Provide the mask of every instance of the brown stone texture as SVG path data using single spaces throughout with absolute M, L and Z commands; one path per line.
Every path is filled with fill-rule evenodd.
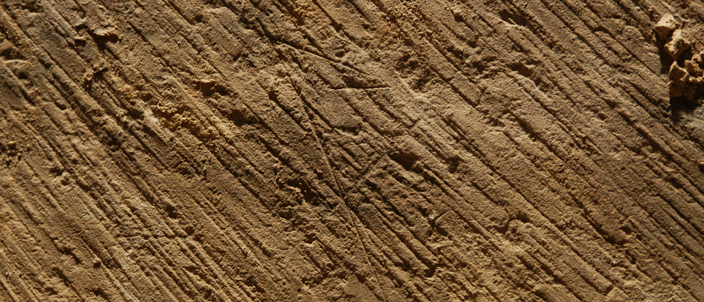
M 0 0 L 0 301 L 704 301 L 704 115 L 701 98 L 704 3 L 699 0 L 58 0 Z

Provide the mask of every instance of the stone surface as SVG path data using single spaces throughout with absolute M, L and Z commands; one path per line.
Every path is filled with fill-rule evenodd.
M 0 2 L 0 301 L 704 301 L 704 120 L 697 87 L 686 105 L 685 87 L 701 76 L 700 47 L 703 10 L 700 1 L 530 0 L 525 1 L 269 0 L 94 0 L 4 0 Z M 676 27 L 691 44 L 683 52 L 676 35 L 655 36 L 658 22 L 667 13 L 689 21 Z M 683 87 L 671 98 L 670 77 Z M 664 44 L 674 41 L 671 58 Z

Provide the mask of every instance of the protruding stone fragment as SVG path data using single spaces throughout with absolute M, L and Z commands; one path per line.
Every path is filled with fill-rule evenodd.
M 661 39 L 665 39 L 669 34 L 679 26 L 679 22 L 675 19 L 673 15 L 669 14 L 665 14 L 656 25 L 655 30 L 658 35 Z
M 675 61 L 683 52 L 689 48 L 691 44 L 689 40 L 685 38 L 681 30 L 677 29 L 672 35 L 672 39 L 665 45 L 665 49 Z
M 695 60 L 686 60 L 685 63 L 685 68 L 686 70 L 691 76 L 696 77 L 702 76 L 703 72 L 699 64 L 697 64 Z
M 676 62 L 673 62 L 669 71 L 668 75 L 669 79 L 673 81 L 677 81 L 686 82 L 689 77 L 689 76 L 688 72 L 684 69 L 682 67 L 678 66 Z
M 678 97 L 683 95 L 685 90 L 686 83 L 689 78 L 689 75 L 686 70 L 679 66 L 678 66 L 676 62 L 673 62 L 668 75 L 670 80 L 669 93 L 670 97 Z
M 694 76 L 684 68 L 680 67 L 677 62 L 673 62 L 668 75 L 670 80 L 669 87 L 669 91 L 670 97 L 677 97 L 684 96 L 687 100 L 692 101 L 695 99 L 695 95 L 702 79 Z M 687 65 L 691 67 L 691 61 L 686 61 Z
M 111 28 L 100 28 L 93 31 L 94 35 L 99 36 L 97 37 L 113 38 L 117 38 L 119 37 L 115 28 L 109 27 Z

